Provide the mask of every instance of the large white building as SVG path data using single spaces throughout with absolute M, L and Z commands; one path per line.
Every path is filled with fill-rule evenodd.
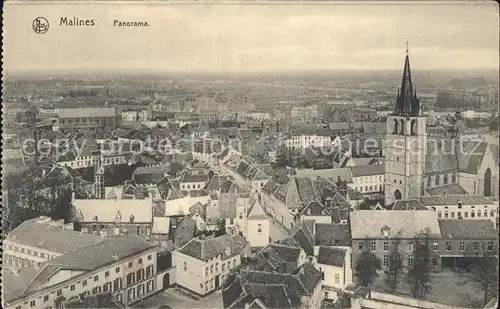
M 16 271 L 20 269 L 35 266 L 52 259 L 79 249 L 105 240 L 104 238 L 79 232 L 73 230 L 73 224 L 63 224 L 63 220 L 53 221 L 48 217 L 41 217 L 25 221 L 18 226 L 8 234 L 3 243 L 3 267 Z
M 55 258 L 36 267 L 29 267 L 16 272 L 4 272 L 2 277 L 3 283 L 3 306 L 10 309 L 39 308 L 61 308 L 61 303 L 73 299 L 87 295 L 111 292 L 117 300 L 128 305 L 136 302 L 152 294 L 157 290 L 156 277 L 157 268 L 156 245 L 149 243 L 135 235 L 126 235 L 94 244 Z
M 474 219 L 481 220 L 488 219 L 497 224 L 498 216 L 498 202 L 495 202 L 481 195 L 450 195 L 446 196 L 424 196 L 419 199 L 426 208 L 436 211 L 438 219 Z
M 317 262 L 317 266 L 322 274 L 322 288 L 324 292 L 324 298 L 332 301 L 336 301 L 343 290 L 352 283 L 353 275 L 353 269 L 351 263 L 351 253 L 352 251 L 350 247 L 342 247 L 321 246 L 315 247 Z

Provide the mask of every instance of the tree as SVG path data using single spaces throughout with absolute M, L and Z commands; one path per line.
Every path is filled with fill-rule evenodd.
M 401 251 L 401 231 L 397 234 L 396 238 L 392 241 L 389 254 L 389 267 L 385 274 L 387 274 L 386 279 L 386 283 L 390 290 L 394 292 L 398 290 L 397 289 L 404 271 L 403 258 Z
M 498 248 L 494 248 L 493 245 L 486 245 L 484 242 L 478 249 L 471 268 L 472 281 L 479 286 L 483 292 L 483 296 L 481 302 L 481 307 L 485 307 L 492 297 L 498 296 L 498 282 L 499 278 L 498 267 Z
M 431 280 L 430 276 L 431 270 L 431 250 L 430 229 L 425 229 L 427 230 L 418 235 L 415 241 L 415 249 L 413 253 L 413 265 L 411 265 L 407 277 L 408 283 L 409 283 L 412 295 L 416 299 L 424 299 L 431 289 Z
M 375 254 L 370 251 L 368 238 L 364 243 L 362 251 L 356 263 L 355 267 L 355 271 L 361 285 L 368 287 L 378 276 L 377 270 L 378 271 L 382 269 L 381 261 Z

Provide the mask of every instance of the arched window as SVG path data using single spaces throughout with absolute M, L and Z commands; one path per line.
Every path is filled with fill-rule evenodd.
M 405 121 L 401 119 L 400 122 L 400 135 L 404 135 L 405 133 L 404 122 Z
M 394 193 L 394 196 L 395 200 L 400 200 L 402 197 L 401 192 L 398 190 L 397 189 Z
M 393 134 L 398 134 L 399 132 L 399 124 L 398 120 L 395 119 L 394 122 L 394 129 Z
M 491 181 L 492 175 L 491 170 L 492 169 L 488 168 L 485 173 L 484 178 L 484 190 L 483 195 L 486 196 L 491 196 Z
M 416 133 L 416 120 L 412 120 L 411 123 L 411 135 L 416 135 L 417 131 Z
M 437 186 L 441 185 L 440 184 L 440 176 L 438 175 L 436 175 L 435 184 Z
M 427 180 L 427 187 L 431 187 L 432 185 L 432 181 L 431 177 L 428 177 Z
M 445 174 L 443 179 L 443 183 L 444 185 L 448 184 L 448 176 L 449 175 Z

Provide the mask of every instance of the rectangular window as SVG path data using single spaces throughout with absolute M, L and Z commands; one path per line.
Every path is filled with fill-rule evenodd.
M 49 299 L 49 295 L 45 295 L 43 299 L 44 302 L 47 302 Z
M 187 271 L 187 262 L 184 262 L 184 271 Z
M 258 231 L 256 231 L 260 234 L 262 234 L 262 224 L 258 224 Z
M 118 273 L 120 272 L 120 267 L 116 267 L 115 272 Z
M 82 282 L 82 286 L 86 286 L 87 284 L 87 280 L 83 280 Z
M 31 300 L 30 303 L 30 307 L 34 307 L 36 305 L 36 301 L 35 300 Z
M 444 218 L 448 218 L 448 212 L 445 212 L 444 214 Z
M 142 264 L 142 259 L 141 257 L 138 261 L 138 264 Z
M 209 269 L 207 266 L 205 270 L 205 275 L 208 275 L 209 273 Z
M 99 279 L 97 275 L 95 276 L 94 277 L 94 282 L 98 281 Z
M 210 274 L 214 274 L 213 273 L 214 266 L 212 264 L 210 267 Z
M 70 291 L 74 291 L 75 289 L 75 285 L 71 285 L 70 287 Z
M 446 242 L 446 251 L 449 251 L 447 252 L 451 251 L 451 242 Z
M 62 295 L 62 291 L 60 288 L 57 292 L 57 296 L 61 296 Z
M 494 211 L 490 211 L 490 217 L 494 217 L 495 216 L 495 212 Z
M 408 258 L 408 266 L 411 267 L 413 266 L 414 259 L 413 255 L 410 255 Z
M 487 244 L 487 251 L 491 252 L 493 249 L 493 243 L 492 241 L 488 241 Z
M 133 266 L 133 262 L 129 262 L 128 265 L 129 269 L 130 268 Z
M 438 218 L 441 218 L 442 216 L 442 212 L 440 211 L 438 211 Z
M 467 218 L 468 218 L 468 212 L 464 212 L 464 217 Z
M 455 217 L 455 213 L 453 212 L 451 212 L 451 218 L 454 218 Z
M 374 251 L 376 250 L 376 243 L 377 242 L 373 241 L 371 243 L 371 250 Z
M 215 272 L 218 272 L 218 269 L 219 263 L 216 263 L 215 266 Z
M 479 248 L 478 246 L 478 242 L 473 242 L 473 248 L 474 252 L 478 252 Z
M 474 218 L 475 217 L 475 213 L 473 210 L 471 213 L 471 218 Z
M 363 243 L 361 240 L 358 244 L 359 250 L 362 250 L 363 248 Z
M 438 251 L 439 249 L 439 244 L 436 242 L 434 242 L 433 245 L 433 251 Z
M 383 246 L 384 251 L 388 251 L 389 249 L 389 242 L 385 242 L 384 241 Z
M 339 274 L 335 274 L 335 283 L 338 284 L 339 284 L 340 280 L 340 275 Z
M 388 267 L 389 265 L 389 257 L 388 255 L 384 255 L 383 258 L 383 265 L 384 267 Z
M 222 266 L 222 270 L 224 273 L 225 269 L 225 263 L 223 263 Z
M 148 255 L 148 260 L 151 260 L 152 258 L 152 256 L 150 255 Z
M 109 271 L 106 271 L 105 274 L 106 279 L 108 276 L 109 278 L 109 273 L 110 275 Z
M 461 212 L 457 212 L 457 218 L 461 219 L 462 217 Z
M 487 210 L 484 210 L 484 215 L 482 216 L 487 217 L 488 217 L 488 213 Z
M 460 252 L 464 252 L 465 250 L 465 242 L 460 242 L 459 248 Z

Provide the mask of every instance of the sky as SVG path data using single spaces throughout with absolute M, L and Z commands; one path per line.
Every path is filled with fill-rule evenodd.
M 493 1 L 470 3 L 462 2 L 454 4 L 414 2 L 404 4 L 363 2 L 359 3 L 313 3 L 297 5 L 269 4 L 248 5 L 238 4 L 169 4 L 153 2 L 145 3 L 98 3 L 62 4 L 20 3 L 11 0 L 4 7 L 4 69 L 8 72 L 39 70 L 131 70 L 204 72 L 336 70 L 401 70 L 405 53 L 405 43 L 408 38 L 412 69 L 421 70 L 448 70 L 499 69 L 498 5 Z M 64 27 L 59 25 L 61 17 L 95 19 L 95 27 Z M 51 26 L 46 34 L 36 34 L 31 27 L 36 16 L 44 16 Z M 113 26 L 113 20 L 128 21 L 148 21 L 150 27 L 122 28 Z

